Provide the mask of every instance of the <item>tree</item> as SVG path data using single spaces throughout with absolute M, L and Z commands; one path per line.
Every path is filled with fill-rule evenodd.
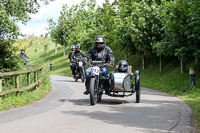
M 182 0 L 177 0 L 175 1 L 165 2 L 163 6 L 163 12 L 164 28 L 165 35 L 162 41 L 156 45 L 158 51 L 159 51 L 167 55 L 170 55 L 178 57 L 180 61 L 181 71 L 182 74 L 184 71 L 185 62 L 194 58 L 198 59 L 199 53 L 199 46 L 198 46 L 200 38 L 199 37 L 199 18 L 199 9 L 197 9 L 199 5 L 199 1 L 197 0 L 192 1 Z
M 145 68 L 145 55 L 152 54 L 153 54 L 153 45 L 161 40 L 163 36 L 161 35 L 163 34 L 162 27 L 162 23 L 159 12 L 159 5 L 154 1 L 151 2 L 151 3 L 143 1 L 139 1 L 141 2 L 132 2 L 132 4 L 131 6 L 133 10 L 132 9 L 131 15 L 128 20 L 130 22 L 128 22 L 130 26 L 130 33 L 133 43 L 135 46 L 138 52 L 142 55 L 142 59 L 143 69 Z

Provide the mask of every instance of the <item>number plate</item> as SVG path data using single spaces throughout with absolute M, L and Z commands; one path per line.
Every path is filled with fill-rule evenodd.
M 84 64 L 81 62 L 79 62 L 79 66 L 82 66 Z
M 98 67 L 93 67 L 92 70 L 92 75 L 99 75 L 100 68 Z

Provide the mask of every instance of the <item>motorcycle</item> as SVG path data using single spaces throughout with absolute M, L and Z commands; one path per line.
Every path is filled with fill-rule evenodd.
M 76 59 L 75 62 L 75 72 L 74 77 L 76 82 L 79 80 L 77 79 L 81 79 L 82 82 L 86 81 L 85 80 L 85 67 L 83 65 L 82 59 Z
M 22 58 L 22 64 L 25 66 L 29 64 L 30 60 L 30 58 Z
M 102 100 L 102 96 L 104 93 L 105 90 L 105 94 L 112 97 L 119 97 L 132 96 L 136 91 L 136 103 L 139 103 L 140 101 L 140 75 L 139 71 L 136 71 L 135 74 L 135 86 L 132 82 L 132 78 L 133 74 L 131 73 L 123 73 L 115 72 L 111 74 L 109 78 L 104 76 L 102 70 L 103 67 L 110 66 L 109 64 L 102 64 L 102 61 L 91 61 L 93 62 L 89 65 L 93 68 L 92 69 L 90 77 L 90 104 L 93 105 L 94 105 Z M 104 83 L 107 81 L 112 80 L 110 81 L 111 83 L 109 89 L 105 89 L 104 87 Z M 120 94 L 121 93 L 123 94 Z

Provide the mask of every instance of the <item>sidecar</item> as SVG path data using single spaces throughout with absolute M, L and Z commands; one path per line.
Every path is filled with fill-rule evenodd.
M 111 74 L 111 79 L 110 94 L 109 92 L 108 96 L 117 97 L 121 97 L 132 96 L 135 92 L 136 94 L 136 103 L 139 103 L 140 101 L 140 90 L 141 92 L 140 85 L 140 73 L 141 72 L 137 71 L 133 74 L 131 71 L 131 66 L 128 66 L 128 71 L 126 72 L 118 72 L 117 69 L 118 66 L 116 66 L 116 71 L 112 73 Z M 134 79 L 134 84 L 132 81 L 133 77 Z

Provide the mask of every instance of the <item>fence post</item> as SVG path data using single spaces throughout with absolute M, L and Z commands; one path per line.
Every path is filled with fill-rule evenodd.
M 38 70 L 40 74 L 39 76 L 39 80 L 41 78 L 42 70 L 41 68 L 40 70 Z M 39 88 L 40 86 L 40 82 L 39 82 L 37 87 Z
M 50 61 L 50 71 L 52 71 L 52 69 L 53 65 L 51 59 Z
M 15 78 L 15 87 L 18 88 L 19 88 L 19 75 L 16 75 Z
M 190 67 L 189 71 L 189 75 L 190 87 L 191 91 L 192 89 L 195 85 L 195 72 L 194 67 Z
M 37 80 L 37 71 L 35 71 L 34 74 L 34 82 L 37 82 L 38 78 Z M 37 85 L 36 84 L 35 89 L 37 89 Z
M 0 72 L 0 92 L 2 92 L 2 74 Z M 0 105 L 2 103 L 2 99 L 0 95 Z
M 30 73 L 27 73 L 27 83 L 29 87 L 30 84 Z

